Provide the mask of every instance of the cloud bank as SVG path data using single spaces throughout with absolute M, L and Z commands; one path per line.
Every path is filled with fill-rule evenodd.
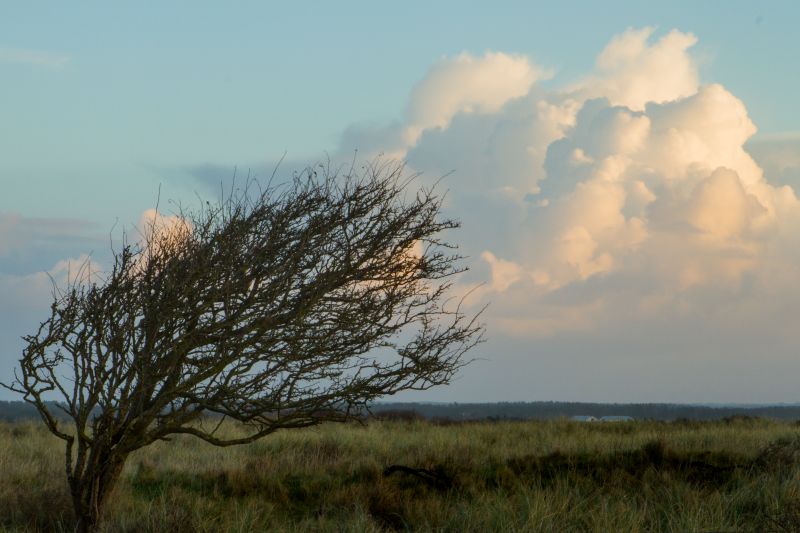
M 613 38 L 597 57 L 594 71 L 574 83 L 555 88 L 541 85 L 548 73 L 524 57 L 495 53 L 476 56 L 465 54 L 437 63 L 411 93 L 405 121 L 380 129 L 352 126 L 342 136 L 341 153 L 366 146 L 369 155 L 380 153 L 407 159 L 411 167 L 435 179 L 451 170 L 449 208 L 465 225 L 457 237 L 472 260 L 472 281 L 485 283 L 472 297 L 475 306 L 491 301 L 488 319 L 492 334 L 530 339 L 556 339 L 576 334 L 608 338 L 641 337 L 641 343 L 623 343 L 630 352 L 647 353 L 652 333 L 668 331 L 670 336 L 696 339 L 695 347 L 711 345 L 740 354 L 741 338 L 766 338 L 788 350 L 798 345 L 791 317 L 799 297 L 800 204 L 788 175 L 797 170 L 797 157 L 769 151 L 772 166 L 782 165 L 784 177 L 766 175 L 745 146 L 757 131 L 742 101 L 720 84 L 700 84 L 697 60 L 691 55 L 696 36 L 675 30 L 657 37 L 653 28 L 631 29 Z M 699 356 L 696 352 L 675 354 L 678 359 Z M 701 335 L 693 324 L 703 324 Z

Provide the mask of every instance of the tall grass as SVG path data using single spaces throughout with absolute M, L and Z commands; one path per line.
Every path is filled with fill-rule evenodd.
M 470 423 L 442 425 L 419 421 L 334 425 L 278 433 L 252 445 L 217 449 L 196 439 L 180 438 L 156 444 L 132 455 L 106 514 L 108 532 L 171 531 L 418 531 L 793 531 L 800 523 L 800 474 L 800 426 L 749 418 L 725 421 L 669 423 L 650 422 L 584 423 L 565 421 Z M 72 519 L 63 470 L 62 444 L 37 423 L 0 425 L 0 527 L 12 531 L 71 531 Z M 426 477 L 403 471 L 384 475 L 391 464 L 427 471 Z M 229 424 L 223 431 L 237 433 L 237 427 Z

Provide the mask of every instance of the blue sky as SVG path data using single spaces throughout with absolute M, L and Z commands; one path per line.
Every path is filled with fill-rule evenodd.
M 493 286 L 490 334 L 493 364 L 467 371 L 455 386 L 430 395 L 434 399 L 483 400 L 565 399 L 598 400 L 796 401 L 786 372 L 800 370 L 791 355 L 799 345 L 786 326 L 752 318 L 793 309 L 791 301 L 773 305 L 774 294 L 794 295 L 794 285 L 768 286 L 755 281 L 788 274 L 797 264 L 787 251 L 794 243 L 794 207 L 775 190 L 762 192 L 748 164 L 725 158 L 741 141 L 723 138 L 700 157 L 710 167 L 692 203 L 669 214 L 727 242 L 705 240 L 676 260 L 677 285 L 633 264 L 660 264 L 657 250 L 671 249 L 653 209 L 639 217 L 630 215 L 635 194 L 627 187 L 624 234 L 592 236 L 592 256 L 583 257 L 584 249 L 536 254 L 525 246 L 540 235 L 585 237 L 534 211 L 533 202 L 507 221 L 493 216 L 511 211 L 495 191 L 511 190 L 518 206 L 537 194 L 536 183 L 575 185 L 584 176 L 561 177 L 556 159 L 536 160 L 536 171 L 461 157 L 484 133 L 528 116 L 513 110 L 528 99 L 566 109 L 570 97 L 577 102 L 556 135 L 540 146 L 542 155 L 561 134 L 569 139 L 559 145 L 588 154 L 602 149 L 578 136 L 584 103 L 598 97 L 630 110 L 627 120 L 646 119 L 653 125 L 677 110 L 668 103 L 692 99 L 724 102 L 697 112 L 710 125 L 722 109 L 733 109 L 740 101 L 759 133 L 741 135 L 771 185 L 793 185 L 800 125 L 796 30 L 800 10 L 795 2 L 669 2 L 476 3 L 465 7 L 462 2 L 340 3 L 192 2 L 118 4 L 35 2 L 0 4 L 0 222 L 0 340 L 0 378 L 8 375 L 19 341 L 47 305 L 35 273 L 53 270 L 59 261 L 91 253 L 102 258 L 111 226 L 132 227 L 157 197 L 192 201 L 194 193 L 211 194 L 208 184 L 226 180 L 235 167 L 263 172 L 286 152 L 286 165 L 331 156 L 382 151 L 409 159 L 412 168 L 433 174 L 456 170 L 446 185 L 454 191 L 454 213 L 465 215 L 465 246 L 475 264 L 469 281 Z M 616 36 L 650 27 L 646 46 L 655 48 L 673 29 L 697 39 L 693 45 L 674 45 L 674 61 L 690 61 L 685 87 L 668 97 L 651 96 L 663 109 L 649 108 L 608 88 L 619 72 L 601 71 L 597 58 Z M 495 77 L 519 66 L 519 92 L 491 96 L 470 95 L 470 107 L 458 107 L 441 122 L 414 124 L 411 118 L 459 91 L 447 81 L 459 67 Z M 731 199 L 733 178 L 714 171 L 731 166 L 744 187 L 775 219 L 767 231 L 756 210 L 730 217 L 730 227 L 710 226 L 700 207 Z M 663 305 L 637 332 L 584 313 L 594 304 L 613 314 L 614 305 Z M 536 327 L 522 334 L 508 322 L 539 315 L 568 317 L 573 327 Z M 689 352 L 692 377 L 641 383 L 641 377 L 671 367 Z M 380 140 L 418 128 L 422 136 L 402 146 Z M 674 166 L 647 158 L 647 166 L 666 176 Z M 604 379 L 573 378 L 579 368 L 591 368 Z M 744 259 L 734 266 L 723 261 L 735 246 Z M 606 291 L 629 292 L 631 300 L 611 302 Z M 737 328 L 737 319 L 748 322 L 743 334 L 719 341 Z M 527 296 L 526 303 L 511 301 L 511 287 Z M 648 236 L 630 237 L 643 220 Z M 665 303 L 658 290 L 680 295 Z M 748 379 L 756 379 L 753 390 L 741 391 Z M 705 125 L 681 125 L 706 134 Z M 716 83 L 724 92 L 701 90 Z M 559 200 L 541 197 L 538 205 Z
M 612 35 L 630 27 L 654 25 L 663 30 L 677 28 L 698 35 L 703 77 L 723 84 L 748 103 L 750 114 L 763 133 L 793 132 L 800 120 L 793 98 L 800 90 L 799 75 L 793 64 L 796 46 L 792 39 L 798 8 L 788 2 L 758 6 L 748 2 L 617 3 L 579 2 L 545 6 L 530 2 L 502 3 L 492 8 L 462 6 L 460 2 L 404 3 L 403 9 L 389 9 L 374 3 L 287 3 L 237 2 L 235 7 L 217 2 L 142 2 L 121 7 L 97 1 L 75 5 L 34 2 L 5 4 L 0 21 L 3 48 L 51 55 L 59 67 L 3 61 L 0 76 L 5 96 L 0 111 L 5 128 L 0 133 L 4 153 L 1 176 L 19 193 L 4 201 L 32 215 L 70 215 L 76 205 L 105 222 L 113 216 L 134 215 L 153 195 L 153 187 L 180 173 L 181 166 L 207 162 L 245 166 L 272 159 L 287 151 L 290 157 L 313 156 L 335 148 L 341 130 L 352 122 L 385 122 L 402 116 L 408 93 L 434 60 L 466 51 L 478 53 L 490 50 L 524 54 L 555 71 L 554 81 L 575 79 L 590 68 L 595 54 Z M 89 198 L 119 196 L 123 187 L 127 198 L 98 204 Z

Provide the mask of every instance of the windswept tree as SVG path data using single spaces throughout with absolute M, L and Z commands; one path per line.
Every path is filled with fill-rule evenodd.
M 26 342 L 15 381 L 8 386 L 35 406 L 50 431 L 65 442 L 66 473 L 80 532 L 97 530 L 103 510 L 131 452 L 177 434 L 193 435 L 217 447 L 249 443 L 280 429 L 308 427 L 324 421 L 344 421 L 358 414 L 370 401 L 402 391 L 447 384 L 464 363 L 464 353 L 481 340 L 483 328 L 449 292 L 460 257 L 442 235 L 459 224 L 441 216 L 441 197 L 432 189 L 409 190 L 414 178 L 406 175 L 401 164 L 375 163 L 341 177 L 323 168 L 304 172 L 285 185 L 260 187 L 256 182 L 194 210 L 178 209 L 167 225 L 156 215 L 140 237 L 115 249 L 113 265 L 100 281 L 74 280 L 55 291 L 50 316 Z M 236 436 L 217 430 L 226 418 L 242 424 Z M 55 399 L 63 413 L 53 412 Z

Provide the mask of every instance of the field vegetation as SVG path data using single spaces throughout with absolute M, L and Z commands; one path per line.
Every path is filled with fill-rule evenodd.
M 108 506 L 103 529 L 110 532 L 169 531 L 173 533 L 205 531 L 587 531 L 610 532 L 647 531 L 799 531 L 800 519 L 800 425 L 745 417 L 718 421 L 583 423 L 564 420 L 446 423 L 421 420 L 372 420 L 363 424 L 326 424 L 313 428 L 281 432 L 246 446 L 218 448 L 183 435 L 140 450 L 131 457 Z M 75 524 L 64 474 L 63 446 L 39 422 L 0 423 L 0 529 L 11 531 L 71 531 Z M 223 429 L 232 437 L 241 429 L 231 423 Z

